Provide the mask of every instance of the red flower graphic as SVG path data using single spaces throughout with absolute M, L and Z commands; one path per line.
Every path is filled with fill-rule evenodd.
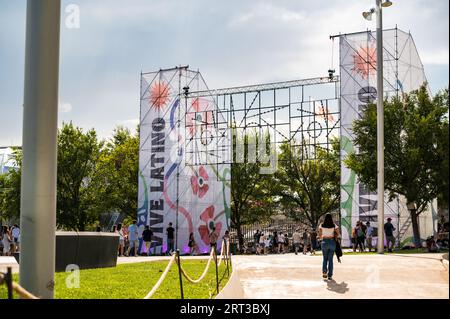
M 152 85 L 152 86 L 150 90 L 150 99 L 149 101 L 151 109 L 153 106 L 157 109 L 161 109 L 163 107 L 168 103 L 170 96 L 169 97 L 170 91 L 169 86 L 167 83 L 163 82 L 157 82 Z
M 209 177 L 206 171 L 203 166 L 201 166 L 198 173 L 194 169 L 194 175 L 191 176 L 191 185 L 194 195 L 198 195 L 199 198 L 202 198 L 207 192 L 209 188 L 208 184 L 207 184 Z
M 210 232 L 211 232 L 213 227 L 215 227 L 215 233 L 220 234 L 222 226 L 221 222 L 216 223 L 215 221 L 220 215 L 214 217 L 214 206 L 210 206 L 200 215 L 200 219 L 206 224 L 199 226 L 198 230 L 202 240 L 206 245 L 210 245 L 209 236 Z
M 206 130 L 213 125 L 213 113 L 210 109 L 210 105 L 208 101 L 204 99 L 196 98 L 191 102 L 191 107 L 188 111 L 187 116 L 187 122 L 186 126 L 188 129 L 190 136 L 194 136 L 197 130 L 203 131 Z
M 354 65 L 353 70 L 360 74 L 366 80 L 370 74 L 376 74 L 377 59 L 376 52 L 376 47 L 371 46 L 367 48 L 362 47 L 353 55 L 353 59 Z

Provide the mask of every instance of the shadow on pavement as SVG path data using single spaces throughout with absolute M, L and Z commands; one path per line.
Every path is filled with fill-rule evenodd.
M 344 282 L 342 282 L 339 284 L 334 280 L 328 280 L 327 283 L 327 290 L 328 290 L 341 294 L 345 294 L 348 290 L 349 292 L 348 284 Z

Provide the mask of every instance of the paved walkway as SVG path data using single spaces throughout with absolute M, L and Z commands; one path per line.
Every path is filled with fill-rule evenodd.
M 395 298 L 401 299 L 410 298 L 449 298 L 449 281 L 448 272 L 442 264 L 442 254 L 420 254 L 351 255 L 344 255 L 340 264 L 334 259 L 335 268 L 333 281 L 323 280 L 321 270 L 322 256 L 318 256 L 286 254 L 287 255 L 247 256 L 234 256 L 233 265 L 238 274 L 247 298 L 284 298 L 288 299 L 311 298 L 319 299 L 324 298 L 343 298 L 347 299 L 358 298 L 366 299 Z

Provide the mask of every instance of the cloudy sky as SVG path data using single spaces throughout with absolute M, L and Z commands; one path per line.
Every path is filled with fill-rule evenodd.
M 134 128 L 139 116 L 139 76 L 141 71 L 152 71 L 157 69 L 189 64 L 192 69 L 200 70 L 209 87 L 213 88 L 324 76 L 332 63 L 332 42 L 328 37 L 333 34 L 346 33 L 375 28 L 375 23 L 364 20 L 360 14 L 374 5 L 375 0 L 279 0 L 275 1 L 239 0 L 218 1 L 212 0 L 80 0 L 62 0 L 59 114 L 59 123 L 72 120 L 75 124 L 84 128 L 95 128 L 101 137 L 108 137 L 118 124 Z M 412 33 L 433 92 L 448 86 L 449 70 L 449 2 L 445 0 L 394 0 L 394 5 L 384 11 L 384 28 L 398 27 Z M 0 146 L 21 145 L 26 5 L 26 0 L 0 0 Z M 80 10 L 79 28 L 74 28 L 73 9 L 73 4 Z M 334 68 L 338 68 L 337 43 L 334 43 Z

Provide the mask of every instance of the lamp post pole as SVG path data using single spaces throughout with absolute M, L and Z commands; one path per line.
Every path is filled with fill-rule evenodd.
M 377 247 L 378 253 L 383 253 L 384 249 L 384 122 L 383 93 L 383 41 L 382 18 L 382 0 L 376 0 L 376 22 L 377 24 L 376 29 L 377 51 L 377 88 L 377 187 L 378 203 L 377 207 L 378 217 L 378 243 Z
M 59 66 L 60 0 L 28 0 L 27 7 L 25 70 L 23 124 L 23 155 L 21 185 L 21 225 L 20 284 L 27 290 L 38 297 L 49 299 L 54 297 L 56 203 L 57 151 L 58 82 Z

